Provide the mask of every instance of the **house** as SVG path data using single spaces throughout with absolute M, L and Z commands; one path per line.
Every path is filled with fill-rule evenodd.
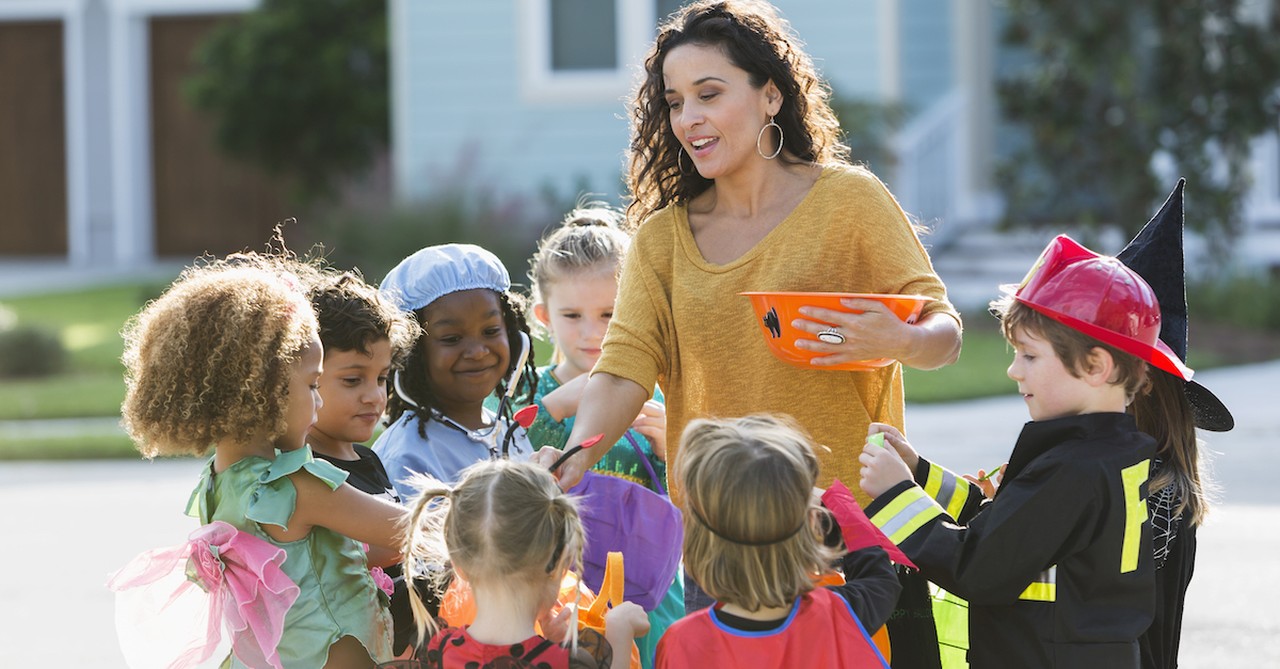
M 477 187 L 536 205 L 538 192 L 549 191 L 570 197 L 583 190 L 617 199 L 626 191 L 621 179 L 628 134 L 625 103 L 658 20 L 682 4 L 677 0 L 469 0 L 465 2 L 392 0 L 393 156 L 396 192 L 403 201 L 421 200 L 447 188 Z M 995 3 L 942 0 L 772 0 L 795 29 L 838 97 L 905 103 L 912 117 L 892 141 L 897 161 L 893 170 L 881 174 L 909 213 L 934 226 L 937 244 L 973 226 L 986 227 L 1000 216 L 1001 202 L 992 177 L 1002 146 L 994 83 L 997 64 L 1005 56 L 998 47 L 999 11 Z M 1258 139 L 1254 162 L 1255 187 L 1246 204 L 1246 217 L 1253 227 L 1280 222 L 1280 144 L 1275 133 Z
M 276 181 L 221 156 L 212 145 L 210 122 L 192 110 L 180 90 L 196 44 L 218 23 L 255 6 L 256 0 L 0 0 L 0 262 L 62 264 L 72 268 L 123 269 L 145 266 L 165 257 L 191 258 L 206 251 L 220 253 L 262 245 L 275 222 L 288 215 L 283 187 Z
M 40 259 L 73 267 L 132 268 L 165 259 L 260 245 L 272 225 L 290 213 L 279 183 L 220 156 L 211 144 L 208 121 L 191 110 L 180 90 L 193 48 L 213 26 L 257 5 L 257 0 L 0 0 L 0 263 Z M 469 188 L 535 213 L 551 192 L 562 202 L 585 192 L 620 201 L 627 138 L 626 101 L 658 20 L 682 5 L 680 0 L 389 0 L 392 64 L 392 162 L 397 198 L 412 203 L 453 188 Z M 910 121 L 892 140 L 897 164 L 881 174 L 910 214 L 935 226 L 935 244 L 996 219 L 1002 207 L 991 176 L 1000 148 L 993 74 L 998 60 L 996 3 L 949 0 L 775 0 L 840 98 L 903 103 L 913 112 Z M 1256 140 L 1253 189 L 1245 203 L 1250 230 L 1267 230 L 1280 220 L 1280 140 L 1274 132 Z M 1271 265 L 1280 262 L 1280 232 L 1275 244 L 1249 242 L 1247 249 Z

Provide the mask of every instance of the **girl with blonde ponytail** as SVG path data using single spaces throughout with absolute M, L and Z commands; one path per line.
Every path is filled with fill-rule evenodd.
M 542 667 L 597 669 L 629 666 L 630 652 L 612 652 L 612 647 L 628 648 L 634 637 L 647 631 L 647 618 L 642 608 L 629 602 L 615 607 L 605 617 L 606 625 L 604 637 L 585 629 L 572 643 L 559 643 L 561 635 L 569 639 L 576 635 L 548 631 L 577 629 L 568 606 L 554 617 L 550 614 L 567 570 L 580 570 L 584 536 L 575 500 L 562 493 L 549 471 L 527 462 L 483 461 L 465 469 L 453 489 L 427 476 L 416 477 L 411 483 L 423 493 L 414 501 L 406 535 L 406 572 L 411 578 L 425 580 L 440 594 L 455 574 L 472 590 L 476 609 L 474 622 L 463 627 L 446 627 L 431 619 L 415 588 L 411 588 L 411 604 L 419 625 L 419 638 L 430 638 L 417 652 L 422 667 Z

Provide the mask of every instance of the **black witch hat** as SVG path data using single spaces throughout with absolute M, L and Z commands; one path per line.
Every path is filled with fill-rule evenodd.
M 1160 306 L 1162 321 L 1160 339 L 1167 345 L 1185 362 L 1187 350 L 1188 313 L 1186 300 L 1183 237 L 1184 216 L 1183 199 L 1185 179 L 1181 178 L 1159 211 L 1116 257 L 1145 280 L 1152 288 Z M 1193 409 L 1196 426 L 1206 430 L 1224 432 L 1234 428 L 1234 418 L 1222 402 L 1205 387 L 1193 380 L 1184 384 L 1184 392 Z

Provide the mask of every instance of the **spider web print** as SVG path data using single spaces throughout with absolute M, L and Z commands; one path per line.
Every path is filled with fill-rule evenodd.
M 1174 511 L 1179 500 L 1176 491 L 1176 485 L 1170 484 L 1152 495 L 1149 505 L 1151 517 L 1155 564 L 1157 570 L 1164 566 L 1177 535 L 1182 516 Z M 1160 460 L 1156 459 L 1153 466 L 1151 478 L 1156 478 L 1162 464 Z

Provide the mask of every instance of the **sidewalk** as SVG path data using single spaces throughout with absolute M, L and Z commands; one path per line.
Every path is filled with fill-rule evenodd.
M 59 665 L 120 669 L 125 666 L 115 643 L 112 595 L 103 586 L 108 574 L 142 551 L 181 543 L 195 523 L 181 514 L 202 462 L 195 459 L 158 461 L 17 462 L 0 464 L 0 535 L 6 539 L 0 563 L 0 667 L 39 667 L 54 658 Z M 1275 615 L 1275 603 L 1280 601 L 1280 583 L 1266 567 L 1280 552 L 1280 533 L 1267 531 L 1280 510 L 1268 461 L 1280 439 L 1280 412 L 1274 408 L 1273 389 L 1280 386 L 1280 360 L 1272 363 L 1206 371 L 1197 378 L 1222 398 L 1236 416 L 1237 426 L 1231 433 L 1203 435 L 1215 453 L 1214 474 L 1224 492 L 1199 536 L 1199 557 L 1185 615 L 1181 665 L 1201 669 L 1280 666 L 1280 616 Z M 1020 397 L 1005 397 L 942 405 L 908 405 L 907 433 L 922 453 L 957 471 L 975 471 L 1002 462 L 1027 415 Z

